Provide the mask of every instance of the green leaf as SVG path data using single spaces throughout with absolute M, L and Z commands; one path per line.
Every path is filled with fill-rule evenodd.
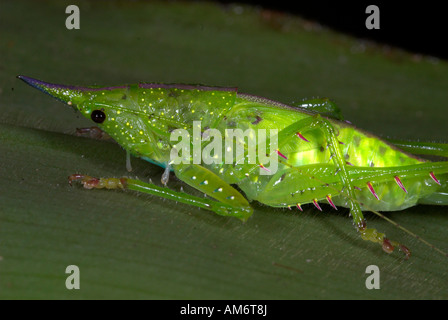
M 447 259 L 383 220 L 367 213 L 368 224 L 409 246 L 414 255 L 406 262 L 398 252 L 388 256 L 376 245 L 362 241 L 353 227 L 347 210 L 336 211 L 323 204 L 324 213 L 304 205 L 304 213 L 255 205 L 255 215 L 246 223 L 150 196 L 127 192 L 82 189 L 79 185 L 69 186 L 66 179 L 72 172 L 104 177 L 128 175 L 125 166 L 125 153 L 117 144 L 75 137 L 75 128 L 92 126 L 68 107 L 28 87 L 15 78 L 20 73 L 50 82 L 81 85 L 115 85 L 140 82 L 198 83 L 239 87 L 241 91 L 288 103 L 318 96 L 330 98 L 336 102 L 346 118 L 359 127 L 380 135 L 403 139 L 447 140 L 446 111 L 447 63 L 407 53 L 338 34 L 296 17 L 233 5 L 227 6 L 198 2 L 176 2 L 76 1 L 80 9 L 81 30 L 65 29 L 65 1 L 2 1 L 0 5 L 0 69 L 0 205 L 0 299 L 26 298 L 35 299 L 51 298 L 253 299 L 448 299 Z M 447 207 L 419 206 L 387 216 L 439 247 L 447 251 Z M 162 173 L 161 168 L 133 158 L 133 176 L 158 182 Z M 366 267 L 377 264 L 380 271 L 381 290 L 366 290 Z M 66 290 L 66 270 L 70 264 L 80 267 L 80 290 Z M 169 186 L 177 190 L 184 185 L 173 178 Z

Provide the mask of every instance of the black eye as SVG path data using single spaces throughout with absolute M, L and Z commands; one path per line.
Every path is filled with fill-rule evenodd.
M 91 118 L 94 122 L 98 123 L 102 123 L 104 122 L 106 118 L 106 114 L 101 110 L 94 110 L 91 114 Z

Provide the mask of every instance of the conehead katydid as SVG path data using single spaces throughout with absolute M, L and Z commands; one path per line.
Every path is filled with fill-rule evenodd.
M 343 119 L 337 105 L 326 99 L 313 99 L 291 106 L 260 97 L 239 93 L 236 88 L 226 88 L 189 85 L 144 83 L 111 87 L 84 87 L 52 84 L 24 76 L 18 77 L 26 83 L 69 105 L 95 123 L 101 129 L 84 129 L 83 133 L 99 136 L 104 132 L 119 144 L 130 154 L 166 168 L 161 181 L 166 186 L 170 170 L 182 181 L 210 197 L 202 198 L 129 178 L 96 178 L 81 174 L 72 174 L 68 182 L 79 181 L 87 188 L 131 189 L 209 210 L 221 215 L 236 217 L 246 222 L 253 212 L 250 202 L 255 200 L 271 207 L 301 208 L 305 204 L 312 204 L 321 211 L 320 203 L 328 203 L 336 210 L 340 206 L 349 208 L 356 228 L 362 239 L 381 244 L 384 251 L 391 253 L 396 246 L 409 257 L 409 249 L 374 229 L 367 227 L 362 211 L 371 211 L 391 221 L 376 211 L 395 211 L 419 204 L 448 205 L 448 161 L 431 162 L 417 157 L 412 154 L 431 154 L 448 157 L 448 144 L 395 141 L 386 141 L 355 127 Z M 173 161 L 173 152 L 181 157 Z M 189 138 L 186 142 L 178 137 Z

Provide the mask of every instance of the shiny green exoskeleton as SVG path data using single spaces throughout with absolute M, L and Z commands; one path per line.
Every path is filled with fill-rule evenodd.
M 425 153 L 448 156 L 448 144 L 389 142 L 361 130 L 342 120 L 338 108 L 325 98 L 306 101 L 297 106 L 290 106 L 264 98 L 238 93 L 236 89 L 185 85 L 149 84 L 144 83 L 111 87 L 88 87 L 57 85 L 19 75 L 26 83 L 68 104 L 91 120 L 125 149 L 128 153 L 164 167 L 163 184 L 167 183 L 170 169 L 181 180 L 214 199 L 197 197 L 129 178 L 95 178 L 80 174 L 70 176 L 70 181 L 81 180 L 85 188 L 128 188 L 208 209 L 219 214 L 247 220 L 253 211 L 249 203 L 254 200 L 272 207 L 296 207 L 301 211 L 304 204 L 311 203 L 320 210 L 320 202 L 328 203 L 335 209 L 340 206 L 349 208 L 356 227 L 363 239 L 380 243 L 386 252 L 392 252 L 396 245 L 409 256 L 410 252 L 405 246 L 387 239 L 385 235 L 367 227 L 361 210 L 378 211 L 400 210 L 420 203 L 448 205 L 448 161 L 431 162 L 415 157 L 412 153 Z M 191 137 L 190 150 L 205 151 L 217 140 L 209 138 L 212 129 L 221 134 L 222 139 L 228 136 L 228 129 L 246 131 L 246 136 L 235 138 L 235 145 L 222 142 L 219 161 L 211 162 L 202 161 L 196 154 L 190 154 L 186 160 L 200 160 L 173 163 L 172 151 L 177 148 L 178 141 L 173 141 L 172 135 L 181 129 Z M 239 146 L 248 153 L 232 161 L 224 161 L 223 155 L 234 151 Z M 249 162 L 250 141 L 254 141 L 255 150 L 260 151 L 263 145 L 266 151 L 256 153 Z M 270 169 L 273 159 L 277 163 L 274 170 Z

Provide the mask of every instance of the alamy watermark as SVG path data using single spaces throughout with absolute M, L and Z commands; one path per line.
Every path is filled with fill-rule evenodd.
M 66 19 L 65 24 L 67 29 L 71 30 L 74 29 L 80 29 L 80 11 L 78 6 L 74 5 L 70 5 L 66 7 L 66 14 L 70 14 Z
M 380 271 L 378 266 L 374 265 L 368 265 L 365 271 L 366 274 L 371 274 L 366 278 L 365 283 L 366 288 L 370 290 L 373 289 L 380 289 Z
M 66 278 L 65 285 L 68 290 L 78 289 L 77 290 L 81 289 L 80 288 L 80 270 L 78 266 L 76 265 L 70 265 L 66 267 L 65 273 L 70 275 Z
M 371 30 L 374 29 L 380 29 L 380 11 L 377 5 L 369 5 L 366 9 L 365 13 L 369 15 L 366 20 L 365 24 L 367 29 Z
M 193 121 L 193 128 L 192 135 L 185 129 L 176 129 L 171 132 L 170 139 L 171 142 L 177 142 L 170 151 L 170 164 L 224 164 L 233 164 L 237 165 L 250 164 L 255 164 L 260 166 L 260 175 L 271 175 L 277 172 L 278 166 L 278 129 L 269 129 L 269 136 L 266 129 L 248 129 L 244 131 L 241 129 L 225 129 L 223 138 L 221 131 L 217 129 L 206 129 L 202 131 L 201 121 Z M 207 141 L 211 142 L 202 147 L 202 143 Z

